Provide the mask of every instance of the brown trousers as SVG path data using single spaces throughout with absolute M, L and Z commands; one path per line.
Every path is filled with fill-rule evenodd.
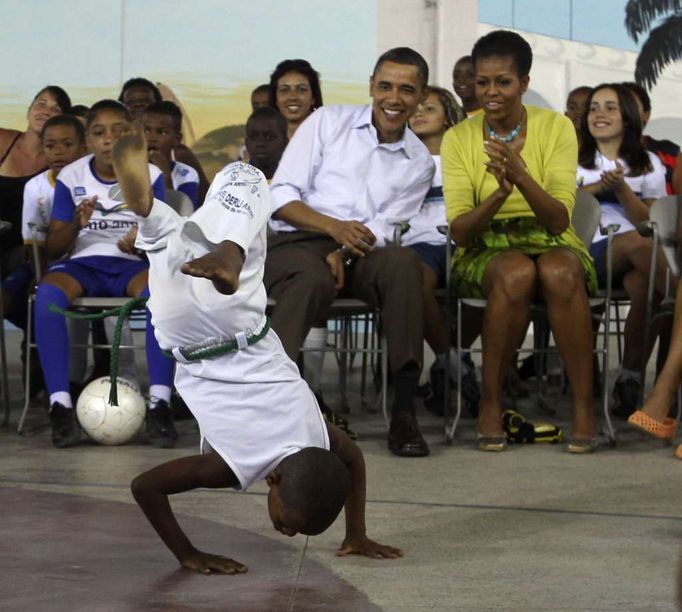
M 339 246 L 332 238 L 311 232 L 297 231 L 269 236 L 264 281 L 267 293 L 278 302 L 271 315 L 272 325 L 290 358 L 296 360 L 301 346 L 311 327 L 326 318 L 329 308 L 336 296 L 335 283 L 325 257 Z M 380 309 L 392 370 L 397 371 L 410 362 L 416 362 L 421 367 L 423 356 L 422 262 L 414 251 L 405 247 L 388 246 L 373 250 L 346 269 L 344 289 L 339 293 L 339 297 L 357 297 Z

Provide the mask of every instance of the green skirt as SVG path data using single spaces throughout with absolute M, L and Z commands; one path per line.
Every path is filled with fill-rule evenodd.
M 510 250 L 517 251 L 532 257 L 538 256 L 553 248 L 564 248 L 570 250 L 577 256 L 585 271 L 586 285 L 589 294 L 593 295 L 597 289 L 597 278 L 593 260 L 584 244 L 577 236 L 571 226 L 561 234 L 553 234 L 539 224 L 534 217 L 519 217 L 492 221 L 488 230 L 476 237 L 468 247 L 458 247 L 453 255 L 451 271 L 452 289 L 455 294 L 462 297 L 483 298 L 482 287 L 484 274 L 490 261 L 500 253 Z

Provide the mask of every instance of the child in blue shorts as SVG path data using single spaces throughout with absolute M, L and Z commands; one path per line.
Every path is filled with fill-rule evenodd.
M 111 153 L 115 140 L 132 125 L 130 114 L 122 104 L 112 100 L 102 100 L 93 106 L 88 116 L 86 133 L 87 143 L 92 153 L 65 167 L 61 172 L 57 181 L 46 245 L 48 258 L 56 259 L 70 252 L 70 257 L 52 265 L 40 284 L 36 296 L 36 342 L 50 400 L 50 415 L 53 445 L 60 448 L 75 444 L 81 434 L 73 408 L 73 400 L 68 389 L 69 345 L 65 316 L 49 309 L 53 304 L 63 309 L 80 296 L 148 296 L 147 279 L 148 263 L 136 254 L 122 252 L 117 244 L 137 222 L 135 216 L 122 200 L 112 164 Z M 174 365 L 159 349 L 148 314 L 146 334 L 146 347 L 150 384 L 150 402 L 147 413 L 147 429 L 151 442 L 160 447 L 172 447 L 177 439 L 169 405 Z M 156 197 L 163 200 L 165 193 L 162 174 L 155 166 L 149 165 L 150 181 Z

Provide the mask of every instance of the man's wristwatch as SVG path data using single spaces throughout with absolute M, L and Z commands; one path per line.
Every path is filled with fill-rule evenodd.
M 353 264 L 354 259 L 353 255 L 350 249 L 344 244 L 339 250 L 342 260 L 344 267 L 348 267 Z

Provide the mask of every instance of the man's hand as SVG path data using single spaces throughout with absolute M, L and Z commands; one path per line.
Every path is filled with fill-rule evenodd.
M 326 261 L 335 280 L 335 287 L 337 291 L 343 290 L 345 279 L 345 270 L 343 257 L 339 249 L 327 254 Z
M 138 233 L 138 229 L 136 226 L 131 228 L 127 234 L 123 238 L 117 242 L 118 249 L 124 253 L 132 254 L 136 254 L 135 241 Z
M 248 570 L 247 566 L 229 558 L 220 555 L 216 555 L 196 550 L 180 561 L 184 568 L 204 574 L 218 573 L 227 574 L 231 574 L 244 573 Z
M 83 229 L 88 223 L 94 211 L 95 204 L 98 196 L 94 196 L 83 200 L 76 206 L 74 220 L 79 229 Z
M 386 558 L 395 559 L 403 556 L 403 551 L 397 548 L 380 544 L 364 536 L 360 536 L 355 538 L 346 538 L 337 552 L 337 556 L 346 556 L 350 554 L 354 554 L 363 555 L 372 558 L 379 559 Z
M 363 257 L 372 247 L 376 241 L 376 238 L 369 228 L 357 221 L 344 221 L 334 220 L 329 231 L 329 235 L 338 243 L 348 248 L 354 256 Z

